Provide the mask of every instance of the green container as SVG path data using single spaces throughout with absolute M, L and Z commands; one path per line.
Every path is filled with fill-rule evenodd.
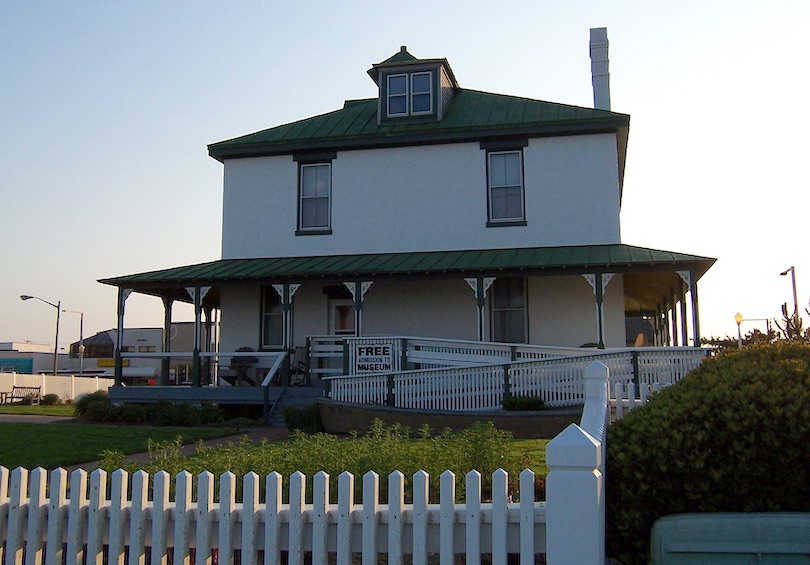
M 708 513 L 704 514 L 683 514 L 664 517 L 655 522 L 652 530 L 651 565 L 684 565 L 688 564 L 737 565 L 759 564 L 776 565 L 810 565 L 810 513 Z

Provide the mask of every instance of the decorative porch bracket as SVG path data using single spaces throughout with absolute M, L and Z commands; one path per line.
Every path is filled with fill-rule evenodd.
M 115 386 L 121 386 L 122 382 L 123 364 L 121 353 L 123 346 L 124 323 L 125 303 L 127 299 L 132 292 L 132 289 L 119 288 L 117 310 L 117 314 L 118 320 L 116 336 L 115 361 L 114 359 L 115 367 Z
M 192 386 L 197 387 L 201 386 L 200 370 L 201 366 L 200 359 L 200 342 L 202 309 L 202 302 L 208 292 L 210 291 L 211 287 L 199 287 L 186 287 L 186 290 L 191 298 L 194 305 L 194 313 L 195 317 L 194 324 L 193 358 L 192 373 Z
M 605 349 L 604 334 L 604 296 L 607 286 L 615 275 L 614 273 L 597 273 L 591 274 L 584 274 L 582 275 L 591 286 L 596 300 L 597 331 L 598 339 L 598 348 Z M 597 278 L 598 276 L 599 284 L 597 284 Z
M 355 313 L 355 335 L 360 338 L 363 334 L 363 304 L 365 295 L 373 283 L 373 281 L 360 281 L 358 282 L 344 282 L 344 286 L 349 290 L 353 298 Z
M 284 330 L 283 335 L 283 349 L 291 349 L 295 344 L 293 332 L 294 330 L 293 324 L 292 307 L 292 303 L 294 295 L 302 284 L 295 284 L 285 283 L 283 284 L 273 284 L 272 286 L 277 293 L 281 298 L 283 317 Z
M 474 278 L 464 278 L 465 281 L 473 291 L 475 295 L 477 303 L 477 315 L 478 337 L 478 341 L 484 341 L 485 335 L 485 302 L 489 287 L 496 281 L 496 277 L 476 277 Z

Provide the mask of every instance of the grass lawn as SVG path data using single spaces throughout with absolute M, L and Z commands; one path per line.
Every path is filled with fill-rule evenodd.
M 74 405 L 61 405 L 45 406 L 27 405 L 19 404 L 0 404 L 0 414 L 25 415 L 36 415 L 55 416 L 74 417 Z
M 10 469 L 21 466 L 30 470 L 40 466 L 47 469 L 74 464 L 99 460 L 104 450 L 114 450 L 129 454 L 147 451 L 147 440 L 168 441 L 182 435 L 183 443 L 195 443 L 201 439 L 209 439 L 235 434 L 235 430 L 224 428 L 197 428 L 107 425 L 103 424 L 83 424 L 67 422 L 46 424 L 14 423 L 0 423 L 0 465 Z

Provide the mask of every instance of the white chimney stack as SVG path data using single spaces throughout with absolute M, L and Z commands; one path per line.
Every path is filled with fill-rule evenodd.
M 592 81 L 594 102 L 594 108 L 604 110 L 610 110 L 609 62 L 608 55 L 608 45 L 607 32 L 606 28 L 592 28 L 590 31 L 590 50 Z

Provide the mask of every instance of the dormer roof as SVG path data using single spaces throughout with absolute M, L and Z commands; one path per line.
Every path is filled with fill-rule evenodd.
M 367 71 L 372 80 L 379 86 L 379 79 L 380 73 L 384 70 L 390 70 L 400 68 L 414 70 L 416 67 L 423 66 L 427 69 L 441 67 L 444 69 L 450 79 L 453 88 L 458 89 L 458 84 L 451 68 L 446 58 L 418 59 L 407 51 L 407 47 L 403 45 L 398 52 L 380 63 L 373 64 L 371 69 Z

